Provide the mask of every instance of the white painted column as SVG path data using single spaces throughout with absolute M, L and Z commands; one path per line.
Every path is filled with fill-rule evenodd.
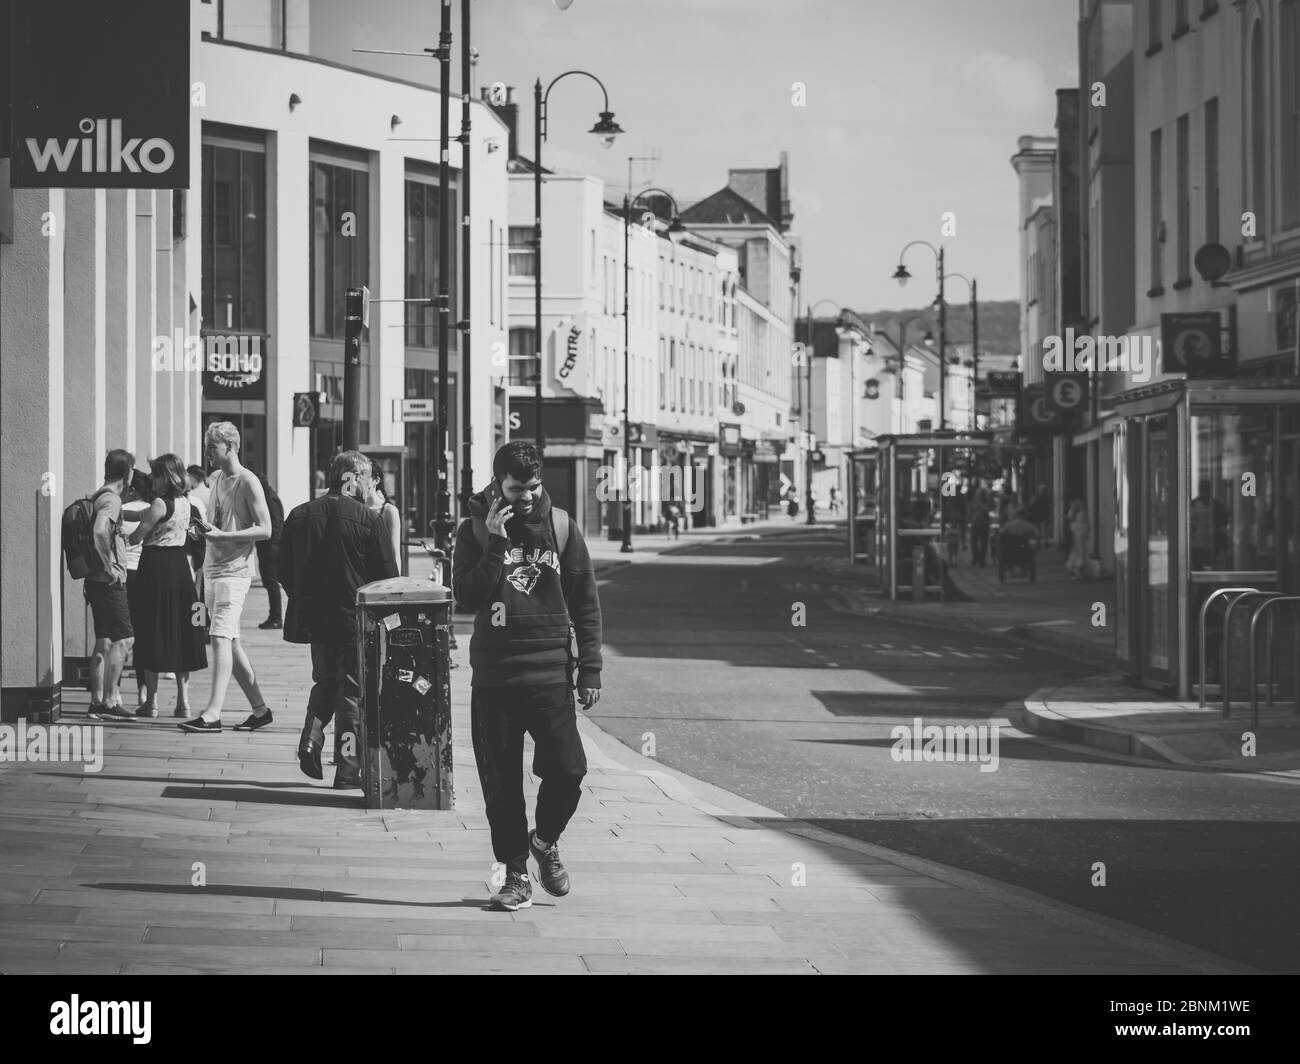
M 293 428 L 288 415 L 293 392 L 311 390 L 309 342 L 310 300 L 310 213 L 302 201 L 309 177 L 307 135 L 282 129 L 267 141 L 267 189 L 268 275 L 271 280 L 268 307 L 268 328 L 274 355 L 267 367 L 268 439 L 268 474 L 288 513 L 295 506 L 307 500 L 310 463 L 310 430 Z

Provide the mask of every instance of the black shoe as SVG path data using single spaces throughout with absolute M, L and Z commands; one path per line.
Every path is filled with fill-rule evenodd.
M 264 630 L 273 629 L 282 629 L 282 620 L 271 618 L 269 618 L 257 627 Z
M 123 705 L 110 706 L 103 704 L 96 705 L 92 704 L 88 711 L 88 718 L 99 720 L 107 720 L 123 722 L 128 721 L 134 722 L 136 718 L 134 711 L 127 710 Z
M 492 909 L 500 911 L 513 911 L 531 906 L 532 902 L 531 883 L 526 872 L 508 871 L 500 892 L 491 896 L 489 903 Z
M 321 743 L 309 738 L 300 742 L 298 753 L 300 767 L 303 773 L 314 779 L 323 779 L 323 772 L 321 762 Z
M 193 719 L 188 719 L 177 725 L 182 730 L 190 733 L 207 732 L 213 732 L 220 733 L 222 730 L 222 725 L 220 721 L 209 723 L 200 716 Z
M 248 717 L 244 722 L 234 727 L 233 731 L 255 731 L 272 723 L 273 719 L 273 713 L 268 709 L 264 715 L 260 716 L 253 714 Z
M 135 716 L 141 718 L 155 718 L 159 716 L 159 712 L 156 704 L 151 706 L 146 704 L 139 705 L 135 712 Z
M 333 784 L 333 789 L 363 789 L 362 777 L 358 774 L 354 775 L 336 774 Z
M 529 834 L 529 851 L 539 866 L 539 880 L 544 889 L 553 896 L 563 896 L 569 894 L 570 886 L 569 876 L 559 857 L 558 847 L 554 842 L 548 849 L 542 850 L 536 842 L 536 832 Z

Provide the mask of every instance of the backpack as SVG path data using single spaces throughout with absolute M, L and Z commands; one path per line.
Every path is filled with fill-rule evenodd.
M 69 575 L 74 579 L 84 579 L 88 576 L 103 571 L 103 565 L 94 541 L 94 502 L 106 489 L 101 488 L 92 495 L 77 499 L 63 511 L 61 526 L 61 542 Z

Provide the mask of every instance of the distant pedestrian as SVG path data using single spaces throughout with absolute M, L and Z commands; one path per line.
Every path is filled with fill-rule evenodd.
M 152 502 L 130 539 L 143 548 L 133 594 L 138 604 L 134 663 L 148 690 L 148 700 L 136 710 L 139 717 L 156 717 L 159 672 L 174 672 L 177 684 L 177 701 L 174 716 L 189 718 L 188 684 L 191 672 L 207 667 L 200 600 L 196 592 L 186 544 L 191 518 L 183 461 L 172 453 L 150 460 Z
M 258 474 L 257 478 L 265 497 L 271 521 L 271 538 L 256 542 L 256 551 L 260 576 L 268 596 L 269 610 L 268 618 L 259 625 L 259 630 L 281 629 L 283 620 L 281 591 L 277 570 L 278 553 L 284 521 L 283 504 L 265 476 Z
M 494 909 L 510 911 L 531 906 L 532 890 L 528 872 L 529 854 L 538 862 L 541 886 L 555 897 L 569 894 L 570 882 L 556 846 L 579 803 L 587 764 L 577 724 L 573 683 L 586 710 L 600 698 L 602 621 L 594 570 L 579 526 L 566 512 L 553 508 L 541 480 L 542 458 L 532 443 L 516 440 L 499 449 L 494 457 L 492 486 L 469 499 L 470 517 L 458 527 L 453 559 L 453 594 L 458 605 L 476 612 L 470 655 L 472 667 L 471 732 L 495 858 L 506 867 L 504 884 L 490 902 Z M 530 833 L 523 790 L 522 763 L 525 731 L 533 736 L 533 773 L 541 779 L 536 808 L 536 829 Z
M 838 516 L 840 507 L 840 494 L 837 486 L 831 486 L 829 490 L 829 505 L 832 516 Z
M 799 502 L 795 491 L 792 487 L 788 493 L 787 512 L 792 521 L 797 519 L 799 512 Z
M 134 713 L 121 705 L 120 680 L 126 659 L 134 643 L 127 593 L 126 543 L 121 531 L 123 497 L 129 495 L 135 459 L 129 451 L 115 449 L 108 453 L 104 462 L 104 483 L 89 499 L 91 532 L 88 559 L 90 571 L 84 577 L 83 594 L 91 609 L 96 640 L 91 660 L 91 702 L 88 715 L 93 719 L 135 721 Z M 74 559 L 69 555 L 70 572 Z
M 271 712 L 263 698 L 253 670 L 240 641 L 240 625 L 243 607 L 251 584 L 251 559 L 255 543 L 271 536 L 271 518 L 259 481 L 239 461 L 240 434 L 231 422 L 213 422 L 205 433 L 206 458 L 218 471 L 211 476 L 209 518 L 205 526 L 204 603 L 212 650 L 212 686 L 208 703 L 200 717 L 180 723 L 181 730 L 197 733 L 222 731 L 221 713 L 232 674 L 252 706 L 252 714 L 234 730 L 256 730 L 272 722 Z
M 147 619 L 147 608 L 141 605 L 136 588 L 138 571 L 143 547 L 131 538 L 148 509 L 153 498 L 149 475 L 142 469 L 134 468 L 128 490 L 122 495 L 122 535 L 125 541 L 126 587 L 133 632 L 138 634 L 142 625 Z M 135 660 L 137 646 L 133 645 L 129 665 L 135 676 L 137 691 L 137 715 L 140 707 L 150 703 L 152 693 L 144 673 Z
M 358 741 L 360 688 L 355 606 L 357 589 L 364 584 L 399 575 L 390 539 L 380 517 L 365 505 L 370 493 L 370 461 L 356 451 L 345 451 L 333 457 L 327 494 L 293 508 L 285 522 L 280 545 L 280 577 L 289 598 L 283 636 L 286 642 L 310 645 L 313 681 L 298 749 L 300 769 L 311 778 L 323 779 L 321 759 L 325 727 L 334 720 L 335 776 L 333 786 L 337 789 L 361 787 Z
M 383 486 L 384 470 L 372 460 L 368 479 L 368 494 L 365 501 L 369 509 L 378 514 L 391 543 L 394 557 L 397 561 L 399 570 L 403 570 L 402 525 L 400 513 L 394 502 L 389 499 Z
M 992 501 L 988 490 L 982 486 L 975 491 L 970 507 L 970 545 L 973 565 L 986 568 L 990 534 Z
M 1040 484 L 1036 494 L 1030 502 L 1028 508 L 1029 521 L 1037 526 L 1040 546 L 1046 546 L 1049 526 L 1051 520 L 1052 506 L 1051 496 L 1047 485 Z
M 189 489 L 187 494 L 192 502 L 197 501 L 202 505 L 205 515 L 210 504 L 210 489 L 208 483 L 208 476 L 203 466 L 195 464 L 187 467 L 187 478 Z
M 1071 548 L 1067 562 L 1067 567 L 1073 579 L 1081 579 L 1086 576 L 1090 530 L 1089 516 L 1085 503 L 1077 498 L 1071 502 L 1068 515 L 1068 522 L 1071 535 Z
M 676 501 L 665 503 L 664 509 L 668 535 L 670 539 L 678 539 L 680 535 L 680 529 L 682 514 L 681 508 Z

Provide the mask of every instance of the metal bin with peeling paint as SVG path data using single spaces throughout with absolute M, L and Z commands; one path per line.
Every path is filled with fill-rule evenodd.
M 453 789 L 449 655 L 452 600 L 448 589 L 426 579 L 400 577 L 373 582 L 357 589 L 361 705 L 360 712 L 361 769 L 366 809 L 452 809 Z

